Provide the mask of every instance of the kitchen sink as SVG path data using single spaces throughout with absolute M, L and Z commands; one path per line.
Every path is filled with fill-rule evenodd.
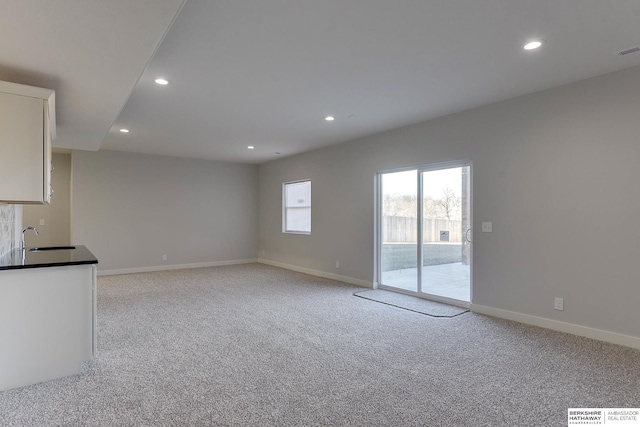
M 28 250 L 31 252 L 47 251 L 62 250 L 73 250 L 77 248 L 74 246 L 51 246 L 49 247 L 35 247 Z

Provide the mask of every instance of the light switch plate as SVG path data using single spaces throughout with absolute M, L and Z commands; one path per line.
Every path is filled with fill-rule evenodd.
M 482 232 L 492 232 L 492 222 L 482 222 Z
M 44 219 L 40 219 L 39 224 L 40 226 L 44 226 L 45 225 L 45 221 Z

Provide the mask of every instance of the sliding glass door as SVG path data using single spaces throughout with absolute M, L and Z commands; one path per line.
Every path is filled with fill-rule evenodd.
M 380 285 L 404 292 L 419 294 L 437 299 L 471 302 L 471 165 L 467 163 L 446 164 L 406 170 L 383 172 L 378 174 L 380 192 L 378 213 L 379 233 L 378 264 Z
M 417 212 L 418 206 L 418 174 L 417 170 L 385 173 L 381 175 L 381 182 L 382 240 L 380 262 L 382 279 L 382 283 L 396 288 L 418 292 L 418 280 L 417 261 L 419 248 L 417 243 L 418 232 Z

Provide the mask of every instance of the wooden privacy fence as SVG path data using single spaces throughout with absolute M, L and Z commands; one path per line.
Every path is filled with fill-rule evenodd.
M 417 218 L 392 216 L 383 216 L 383 243 L 403 243 L 410 242 L 415 243 L 417 240 Z M 457 220 L 435 219 L 424 219 L 424 242 L 440 242 L 440 231 L 449 231 L 449 242 L 462 242 L 462 238 L 461 221 Z

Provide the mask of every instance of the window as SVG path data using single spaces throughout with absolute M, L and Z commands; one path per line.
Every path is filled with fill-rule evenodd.
M 291 182 L 283 183 L 283 232 L 288 233 L 311 234 L 311 180 Z

